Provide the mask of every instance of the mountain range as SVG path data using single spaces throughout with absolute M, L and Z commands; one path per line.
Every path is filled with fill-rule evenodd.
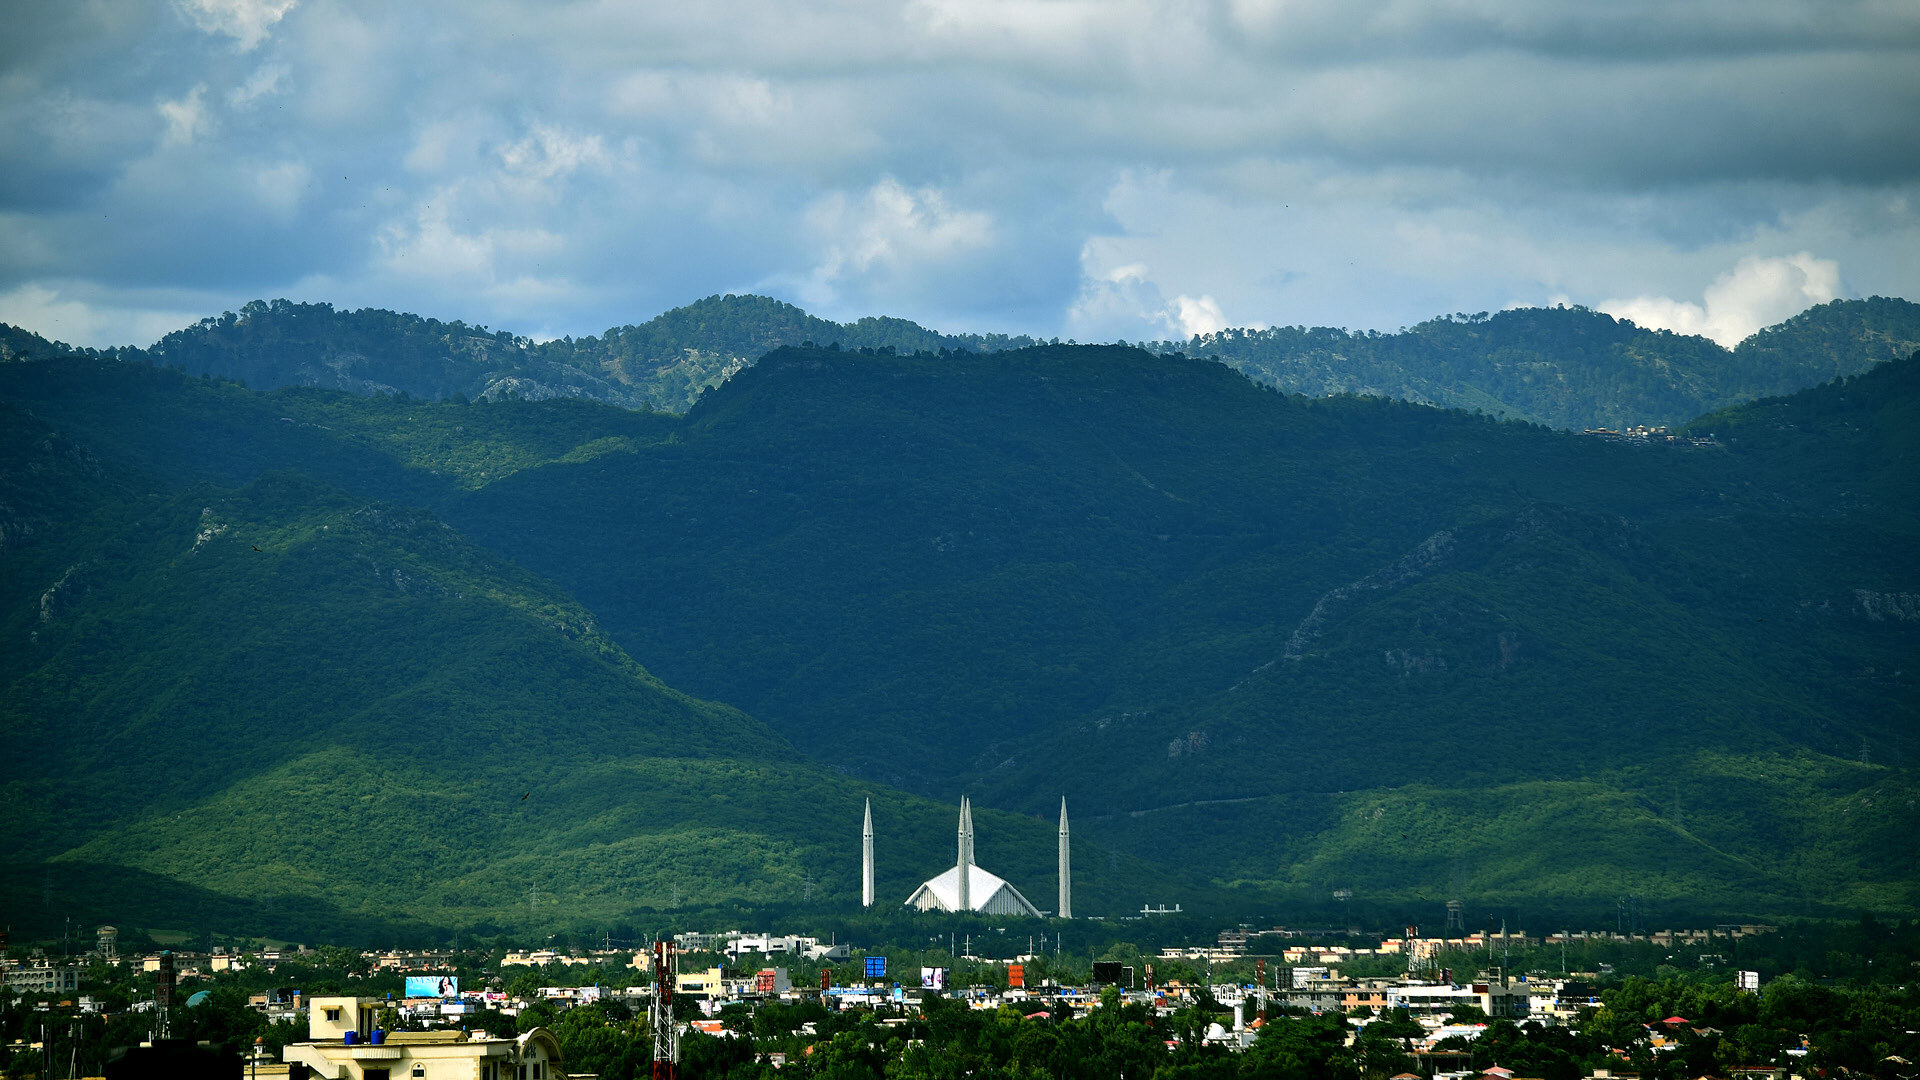
M 1742 401 L 1785 393 L 1907 355 L 1920 346 L 1920 304 L 1875 297 L 1826 303 L 1759 332 L 1731 351 L 1706 338 L 1651 330 L 1584 308 L 1523 309 L 1436 318 L 1392 334 L 1303 327 L 1232 329 L 1143 347 L 1216 359 L 1261 383 L 1308 396 L 1354 393 L 1428 403 L 1567 428 L 1673 425 Z M 329 305 L 259 300 L 168 335 L 148 348 L 111 350 L 111 355 L 242 381 L 256 389 L 308 386 L 429 398 L 584 398 L 628 407 L 684 412 L 704 393 L 776 347 L 810 345 L 915 351 L 997 351 L 1046 343 L 1026 336 L 939 333 L 902 319 L 871 317 L 840 325 L 765 296 L 712 297 L 597 336 L 537 342 L 511 333 L 381 310 L 337 311 Z M 71 351 L 9 328 L 0 332 L 0 358 Z
M 1920 639 L 1920 374 L 1913 304 L 1878 299 L 1821 306 L 1730 351 L 1569 308 L 1437 320 L 1394 336 L 1259 330 L 1152 349 L 938 335 L 895 319 L 836 325 L 765 299 L 731 296 L 584 342 L 543 343 L 409 316 L 273 302 L 198 324 L 147 349 L 92 352 L 0 332 L 1 711 L 18 763 L 3 783 L 6 912 L 23 918 L 79 896 L 104 918 L 132 895 L 163 899 L 183 920 L 222 910 L 309 927 L 541 926 L 710 904 L 846 906 L 858 892 L 855 821 L 868 796 L 887 840 L 882 895 L 904 894 L 951 857 L 951 805 L 966 791 L 981 808 L 981 859 L 1049 907 L 1052 811 L 1065 793 L 1082 840 L 1075 902 L 1088 914 L 1186 898 L 1248 910 L 1324 906 L 1335 893 L 1420 911 L 1454 895 L 1482 905 L 1593 913 L 1629 893 L 1695 915 L 1920 910 L 1912 801 L 1913 662 Z M 1674 437 L 1622 439 L 1562 429 L 1673 422 Z

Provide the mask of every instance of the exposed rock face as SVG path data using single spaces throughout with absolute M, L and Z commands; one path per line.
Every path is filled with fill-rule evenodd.
M 39 603 L 39 621 L 43 624 L 50 623 L 70 611 L 76 601 L 88 590 L 82 564 L 75 564 L 68 567 L 59 579 L 41 595 Z
M 1867 619 L 1874 622 L 1895 621 L 1920 621 L 1920 594 L 1910 593 L 1885 593 L 1856 588 L 1853 593 L 1857 611 Z
M 1414 650 L 1404 649 L 1392 649 L 1385 652 L 1386 665 L 1404 675 L 1425 674 L 1447 670 L 1448 665 L 1444 656 L 1433 650 L 1427 649 Z
M 1183 755 L 1198 755 L 1210 747 L 1211 740 L 1207 731 L 1190 731 L 1183 737 L 1173 739 L 1168 743 L 1167 752 L 1169 758 L 1177 758 Z
M 1444 563 L 1453 550 L 1454 538 L 1450 531 L 1442 530 L 1430 536 L 1413 550 L 1392 565 L 1347 585 L 1336 588 L 1323 595 L 1293 633 L 1283 653 L 1283 658 L 1296 661 L 1301 659 L 1307 647 L 1324 632 L 1326 625 L 1346 608 L 1357 594 L 1369 591 L 1392 589 L 1418 580 L 1434 567 Z

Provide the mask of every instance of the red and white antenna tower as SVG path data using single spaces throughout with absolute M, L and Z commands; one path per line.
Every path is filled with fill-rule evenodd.
M 673 995 L 675 988 L 675 947 L 671 940 L 658 940 L 653 945 L 653 958 L 655 993 L 649 1016 L 653 1037 L 652 1080 L 676 1080 L 678 1059 L 678 1035 L 673 1014 Z

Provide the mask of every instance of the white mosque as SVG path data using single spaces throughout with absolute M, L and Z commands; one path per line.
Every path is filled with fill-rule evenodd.
M 1042 917 L 1042 913 L 1010 883 L 974 863 L 974 842 L 970 800 L 962 797 L 958 830 L 958 855 L 954 866 L 920 885 L 905 903 L 921 911 L 969 911 L 990 914 Z M 1063 797 L 1059 830 L 1059 917 L 1071 918 L 1071 881 L 1069 836 L 1065 805 Z M 863 906 L 871 906 L 874 900 L 873 839 L 871 807 L 869 799 L 863 835 Z

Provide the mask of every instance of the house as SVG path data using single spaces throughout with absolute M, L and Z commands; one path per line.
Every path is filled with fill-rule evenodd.
M 282 1056 L 294 1076 L 302 1065 L 313 1080 L 528 1080 L 565 1080 L 559 1043 L 546 1028 L 536 1028 L 516 1038 L 476 1038 L 463 1031 L 383 1032 L 372 1026 L 378 999 L 345 997 L 315 997 L 309 1004 L 309 1041 L 287 1045 Z
M 50 995 L 76 993 L 79 985 L 80 969 L 74 966 L 58 965 L 42 960 L 30 964 L 6 969 L 3 977 L 5 988 L 17 993 Z

